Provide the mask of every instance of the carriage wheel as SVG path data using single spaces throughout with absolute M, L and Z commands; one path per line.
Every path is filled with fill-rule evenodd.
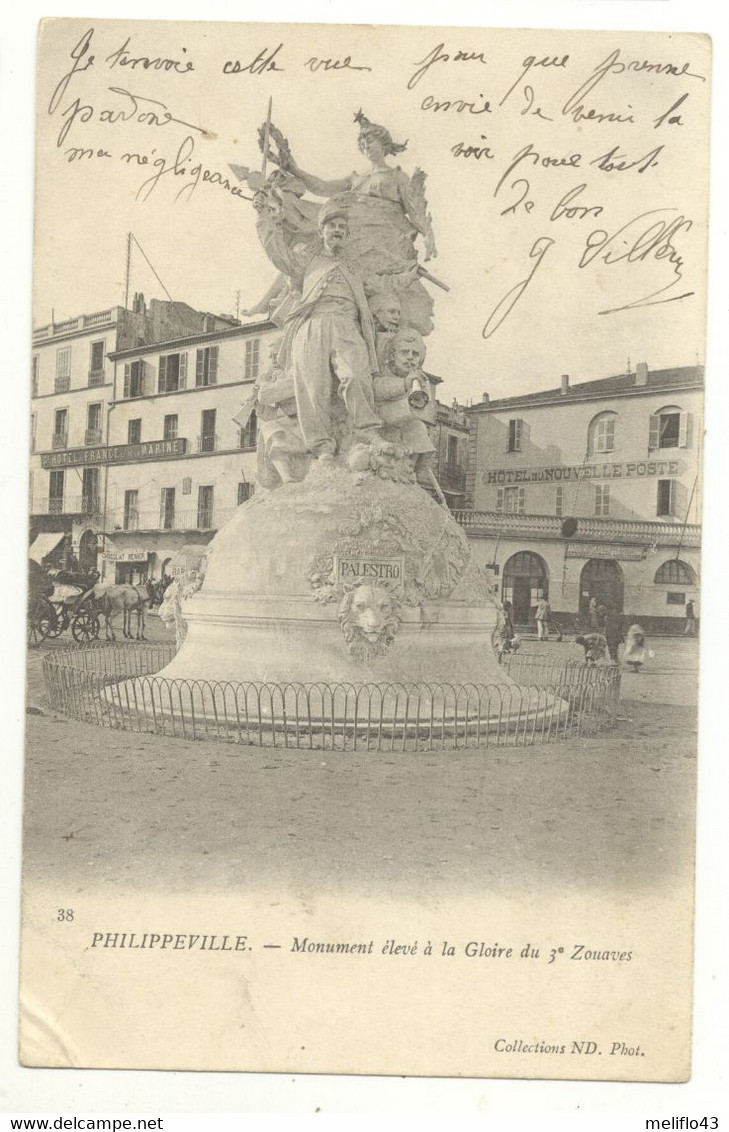
M 29 616 L 27 626 L 27 639 L 30 646 L 38 645 L 55 629 L 57 620 L 55 611 L 50 603 L 44 600 L 37 604 L 33 611 Z
M 47 637 L 52 638 L 56 638 L 68 627 L 69 621 L 62 603 L 50 603 L 55 613 L 55 623 L 48 629 Z
M 78 643 L 87 643 L 98 638 L 100 630 L 100 620 L 98 615 L 92 611 L 88 610 L 81 610 L 74 618 L 71 624 L 71 628 L 73 637 Z

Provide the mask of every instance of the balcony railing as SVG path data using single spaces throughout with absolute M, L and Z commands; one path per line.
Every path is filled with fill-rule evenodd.
M 66 320 L 59 323 L 53 323 L 37 328 L 33 331 L 33 340 L 37 341 L 46 339 L 76 331 L 87 329 L 92 329 L 110 324 L 114 321 L 114 308 Z
M 208 453 L 215 452 L 218 448 L 218 438 L 217 434 L 203 434 L 197 438 L 197 451 L 200 453 Z
M 63 393 L 69 391 L 70 387 L 70 375 L 64 375 L 62 376 L 56 376 L 54 383 L 54 393 Z
M 99 428 L 87 428 L 85 431 L 85 438 L 84 443 L 88 446 L 93 446 L 100 445 L 102 441 L 102 430 Z
M 107 531 L 119 530 L 152 531 L 175 531 L 216 530 L 235 514 L 237 507 L 226 508 L 213 506 L 166 513 L 158 509 L 154 510 L 114 511 L 108 513 L 105 524 Z
M 680 542 L 688 546 L 699 546 L 701 537 L 701 527 L 697 524 L 684 524 L 680 522 L 640 521 L 575 516 L 578 525 L 574 541 L 608 541 L 676 546 Z M 563 538 L 561 530 L 565 518 L 545 515 L 522 515 L 492 512 L 458 510 L 453 512 L 454 517 L 467 532 L 493 536 L 515 534 L 559 539 Z
M 238 443 L 238 447 L 243 450 L 254 450 L 257 445 L 257 428 L 252 429 L 247 427 L 239 429 Z
M 88 374 L 88 386 L 98 386 L 104 384 L 105 372 L 103 368 L 96 370 L 90 370 Z
M 100 517 L 102 509 L 101 497 L 85 494 L 80 496 L 51 497 L 43 499 L 31 501 L 31 515 L 78 515 Z
M 68 432 L 67 429 L 53 433 L 51 440 L 51 445 L 52 449 L 63 449 L 67 447 L 68 437 Z

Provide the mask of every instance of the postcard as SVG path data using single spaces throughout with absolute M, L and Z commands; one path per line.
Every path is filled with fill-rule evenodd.
M 38 60 L 20 1061 L 27 1066 L 676 1082 L 690 1077 L 696 761 L 711 48 L 708 36 L 682 33 L 51 19 L 40 24 Z

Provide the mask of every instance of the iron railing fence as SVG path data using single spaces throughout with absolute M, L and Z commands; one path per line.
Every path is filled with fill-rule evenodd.
M 209 740 L 259 747 L 402 752 L 533 745 L 592 734 L 612 724 L 620 690 L 620 670 L 614 666 L 591 667 L 573 662 L 539 664 L 539 658 L 508 658 L 504 672 L 516 682 L 502 685 L 301 683 L 268 683 L 169 679 L 156 675 L 173 657 L 173 645 L 97 644 L 47 653 L 42 663 L 50 707 L 82 721 L 106 727 L 194 740 Z

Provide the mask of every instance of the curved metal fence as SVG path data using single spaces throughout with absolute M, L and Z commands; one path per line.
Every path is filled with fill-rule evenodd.
M 75 719 L 105 727 L 181 738 L 280 748 L 376 751 L 436 750 L 530 745 L 592 734 L 612 723 L 621 686 L 618 666 L 589 666 L 571 661 L 557 663 L 530 656 L 504 657 L 505 684 L 384 684 L 267 683 L 169 679 L 156 675 L 174 657 L 173 645 L 145 646 L 118 643 L 111 645 L 101 643 L 47 653 L 42 662 L 50 707 Z

